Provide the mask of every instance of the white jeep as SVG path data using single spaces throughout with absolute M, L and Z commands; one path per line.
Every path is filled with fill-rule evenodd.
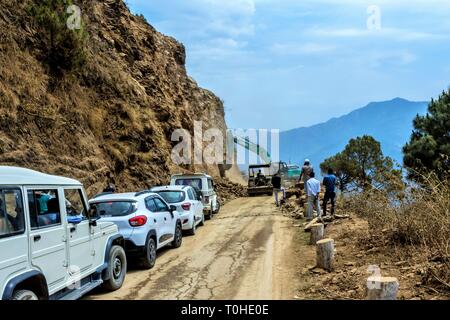
M 22 168 L 0 166 L 0 298 L 4 300 L 77 299 L 101 284 L 108 290 L 116 290 L 120 288 L 125 278 L 127 266 L 123 237 L 119 234 L 117 226 L 110 222 L 102 222 L 89 207 L 83 186 L 78 181 L 62 177 L 53 176 Z
M 206 174 L 200 173 L 193 174 L 176 174 L 171 177 L 171 181 L 170 185 L 192 186 L 197 192 L 201 194 L 204 212 L 206 219 L 211 219 L 213 215 L 218 213 L 220 209 L 220 203 L 217 195 L 214 188 L 214 183 L 212 177 Z

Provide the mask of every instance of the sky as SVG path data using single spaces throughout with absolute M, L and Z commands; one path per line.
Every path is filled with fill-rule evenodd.
M 383 101 L 398 97 L 418 101 L 428 101 L 450 86 L 450 0 L 203 0 L 126 0 L 132 12 L 143 14 L 158 31 L 175 38 L 185 45 L 187 54 L 187 71 L 200 85 L 212 91 L 224 101 L 227 123 L 230 128 L 264 128 L 285 130 L 319 123 L 361 107 L 373 101 Z

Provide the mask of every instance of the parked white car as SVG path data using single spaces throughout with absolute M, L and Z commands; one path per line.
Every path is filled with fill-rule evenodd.
M 101 216 L 103 221 L 114 222 L 118 227 L 120 232 L 125 240 L 125 249 L 127 254 L 136 256 L 141 259 L 141 264 L 146 268 L 151 268 L 155 265 L 156 259 L 156 251 L 165 246 L 171 245 L 175 248 L 181 247 L 182 241 L 182 227 L 180 215 L 177 211 L 175 206 L 171 206 L 159 195 L 150 191 L 143 191 L 135 193 L 110 194 L 100 195 L 89 201 L 91 206 L 96 209 L 97 213 Z
M 89 207 L 82 184 L 78 181 L 62 177 L 53 176 L 22 168 L 0 166 L 0 297 L 4 300 L 77 299 L 96 287 L 103 284 L 108 290 L 116 290 L 121 287 L 125 278 L 127 263 L 124 247 L 124 239 L 118 232 L 117 226 L 110 222 L 100 220 Z
M 180 214 L 183 230 L 188 231 L 190 235 L 195 235 L 196 231 L 198 225 L 202 226 L 204 225 L 205 217 L 203 210 L 203 205 L 200 197 L 192 187 L 188 186 L 165 186 L 161 187 L 155 187 L 150 190 L 160 195 L 168 204 L 176 206 L 177 210 Z
M 192 187 L 202 194 L 203 205 L 203 209 L 205 214 L 206 219 L 211 219 L 213 215 L 218 213 L 220 209 L 220 203 L 218 199 L 217 195 L 214 189 L 214 183 L 212 177 L 208 175 L 201 173 L 194 174 L 177 174 L 172 176 L 170 185 L 177 186 L 190 186 Z

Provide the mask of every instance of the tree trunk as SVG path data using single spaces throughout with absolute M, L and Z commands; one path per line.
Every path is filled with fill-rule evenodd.
M 322 240 L 324 236 L 324 225 L 320 223 L 316 223 L 316 224 L 311 225 L 310 244 L 312 245 L 316 245 L 317 241 Z
M 332 239 L 322 239 L 317 242 L 316 247 L 317 258 L 316 259 L 316 266 L 320 268 L 324 269 L 328 271 L 332 271 L 334 267 L 334 240 Z
M 367 279 L 366 300 L 396 300 L 398 292 L 399 287 L 399 283 L 397 278 L 392 277 L 388 277 L 372 276 Z

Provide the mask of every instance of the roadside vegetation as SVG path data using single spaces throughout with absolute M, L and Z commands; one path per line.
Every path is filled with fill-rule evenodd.
M 51 72 L 55 75 L 61 76 L 68 72 L 79 70 L 86 62 L 87 56 L 86 49 L 87 33 L 80 15 L 80 21 L 77 21 L 76 13 L 68 10 L 72 4 L 72 0 L 42 0 L 33 2 L 28 8 L 28 12 L 41 34 L 40 40 L 40 44 L 42 59 L 48 66 Z M 73 28 L 67 27 L 70 21 L 75 24 Z
M 396 255 L 399 261 L 406 261 L 408 265 L 413 266 L 421 277 L 421 284 L 437 294 L 450 295 L 450 172 L 449 165 L 450 143 L 450 92 L 444 92 L 438 99 L 431 101 L 427 115 L 414 118 L 414 130 L 409 141 L 404 148 L 404 161 L 407 177 L 402 179 L 402 171 L 395 166 L 392 160 L 382 155 L 380 144 L 371 137 L 365 136 L 351 140 L 344 151 L 324 161 L 320 166 L 323 171 L 330 167 L 335 169 L 344 195 L 340 200 L 342 211 L 366 220 L 368 224 L 367 232 L 356 234 L 362 247 L 369 244 L 383 249 L 387 255 Z

